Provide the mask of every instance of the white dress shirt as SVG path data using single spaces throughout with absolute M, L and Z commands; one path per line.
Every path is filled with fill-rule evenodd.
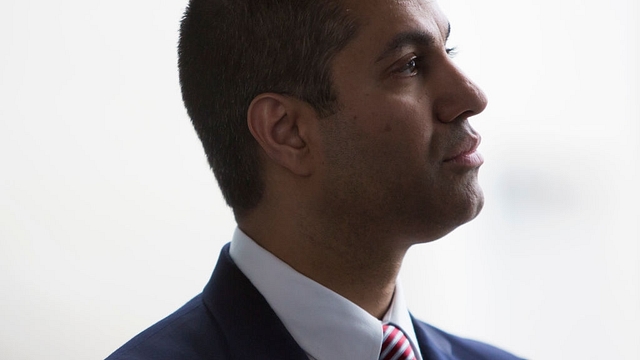
M 409 339 L 418 360 L 422 360 L 410 316 L 405 303 L 401 287 L 397 281 L 392 303 L 382 322 L 355 304 L 338 294 L 301 274 L 260 246 L 237 227 L 230 246 L 230 255 L 238 267 L 263 296 L 295 340 L 312 360 L 354 359 L 361 360 L 378 360 L 379 354 L 382 344 L 382 324 L 390 322 L 402 329 Z

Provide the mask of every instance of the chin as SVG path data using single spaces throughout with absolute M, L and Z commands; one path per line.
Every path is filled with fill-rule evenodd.
M 479 215 L 484 206 L 484 195 L 481 189 L 478 186 L 477 194 L 475 195 L 475 199 L 471 205 L 469 206 L 471 207 L 469 217 L 464 223 L 465 223 L 474 219 Z
M 478 216 L 484 205 L 484 197 L 481 189 L 477 185 L 474 190 L 470 193 L 456 201 L 448 201 L 445 205 L 441 207 L 442 211 L 434 214 L 431 210 L 428 215 L 422 219 L 417 243 L 425 243 L 440 239 L 448 234 L 460 226 L 469 222 Z
M 478 216 L 482 209 L 484 205 L 484 195 L 481 189 L 477 183 L 476 183 L 472 190 L 467 193 L 465 197 L 466 199 L 462 201 L 458 209 L 452 209 L 452 218 L 457 218 L 458 219 L 456 227 L 464 224 L 474 219 Z

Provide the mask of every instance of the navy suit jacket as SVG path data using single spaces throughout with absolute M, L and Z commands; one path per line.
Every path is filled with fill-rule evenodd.
M 288 360 L 308 360 L 307 356 L 286 329 L 264 298 L 235 264 L 229 254 L 229 243 L 222 250 L 215 269 L 209 282 L 201 293 L 175 312 L 136 336 L 107 358 L 107 360 Z M 450 335 L 425 323 L 412 318 L 421 353 L 424 360 L 513 360 L 519 359 L 506 352 L 486 344 Z M 357 359 L 330 359 L 334 360 L 359 360 Z

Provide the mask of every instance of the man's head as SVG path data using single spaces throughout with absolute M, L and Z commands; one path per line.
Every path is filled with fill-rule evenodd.
M 343 7 L 333 0 L 191 0 L 182 21 L 179 48 L 179 69 L 184 102 L 227 202 L 239 216 L 254 208 L 261 199 L 264 188 L 264 181 L 256 143 L 247 126 L 247 110 L 253 99 L 261 93 L 270 92 L 291 95 L 307 102 L 323 117 L 335 111 L 335 94 L 332 88 L 330 65 L 332 57 L 346 45 L 356 32 L 356 25 Z
M 476 216 L 483 204 L 482 193 L 477 183 L 477 170 L 482 161 L 475 151 L 480 139 L 466 120 L 486 107 L 485 95 L 453 64 L 446 46 L 450 26 L 433 0 L 359 0 L 325 1 L 282 0 L 204 1 L 193 0 L 183 22 L 180 49 L 181 80 L 186 104 L 224 194 L 237 215 L 253 208 L 269 195 L 270 211 L 279 210 L 289 201 L 289 215 L 326 222 L 332 226 L 361 230 L 411 243 L 436 239 Z M 270 190 L 263 194 L 265 184 Z

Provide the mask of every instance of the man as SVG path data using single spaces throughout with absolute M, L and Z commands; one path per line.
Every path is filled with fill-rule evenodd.
M 478 215 L 484 199 L 476 177 L 483 158 L 475 151 L 481 138 L 469 125 L 468 118 L 483 111 L 487 103 L 483 92 L 452 63 L 446 43 L 450 30 L 450 24 L 432 0 L 191 0 L 183 19 L 179 49 L 179 68 L 184 101 L 224 195 L 239 224 L 230 245 L 224 246 L 211 280 L 202 293 L 173 314 L 149 328 L 114 353 L 108 359 L 359 359 L 516 359 L 512 355 L 488 345 L 452 336 L 411 317 L 396 279 L 404 256 L 410 246 L 438 239 Z

